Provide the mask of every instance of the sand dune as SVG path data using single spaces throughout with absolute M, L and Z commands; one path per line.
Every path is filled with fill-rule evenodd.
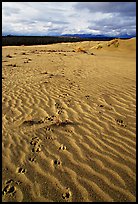
M 136 201 L 136 45 L 136 39 L 128 40 L 115 40 L 107 42 L 88 42 L 64 43 L 42 46 L 27 46 L 3 47 L 2 50 L 2 196 L 3 202 L 43 202 L 51 201 L 54 202 L 80 202 L 85 201 L 100 202 L 132 202 Z

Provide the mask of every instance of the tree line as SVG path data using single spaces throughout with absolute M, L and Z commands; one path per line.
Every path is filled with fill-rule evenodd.
M 56 43 L 67 42 L 76 42 L 85 41 L 89 41 L 94 40 L 92 41 L 99 40 L 110 40 L 108 39 L 103 39 L 105 38 L 100 39 L 94 38 L 90 39 L 90 38 L 71 37 L 54 36 L 16 36 L 8 35 L 6 36 L 2 36 L 2 46 L 12 46 L 29 45 L 43 45 Z

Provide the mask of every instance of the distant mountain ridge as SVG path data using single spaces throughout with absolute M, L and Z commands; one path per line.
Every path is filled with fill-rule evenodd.
M 121 35 L 112 36 L 101 34 L 97 35 L 91 34 L 84 34 L 86 33 L 79 34 L 75 33 L 77 34 L 61 34 L 53 35 L 55 34 L 51 35 L 44 35 L 42 36 L 41 34 L 41 37 L 49 36 L 50 37 L 64 37 L 79 38 L 83 38 L 98 39 L 107 39 L 122 38 L 131 38 L 136 37 L 136 35 L 120 34 Z M 6 33 L 1 36 L 10 36 L 8 37 L 13 36 L 30 36 L 28 35 L 22 35 L 10 34 L 6 34 Z M 40 36 L 38 35 L 29 35 L 32 36 Z
M 126 34 L 122 35 L 111 36 L 105 35 L 100 35 L 86 34 L 64 34 L 60 36 L 69 37 L 73 37 L 88 38 L 113 38 L 111 39 L 116 38 L 128 38 L 137 37 L 134 35 L 130 35 Z

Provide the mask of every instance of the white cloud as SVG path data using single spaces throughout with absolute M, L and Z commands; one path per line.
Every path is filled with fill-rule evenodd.
M 136 28 L 135 6 L 134 2 L 116 2 L 2 2 L 2 33 L 5 34 L 35 35 L 49 35 L 71 33 L 91 33 L 95 34 L 120 33 L 124 32 L 128 33 L 135 32 Z

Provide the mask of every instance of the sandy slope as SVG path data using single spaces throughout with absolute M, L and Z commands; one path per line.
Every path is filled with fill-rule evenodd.
M 75 201 L 123 201 L 136 201 L 136 87 L 136 39 L 105 42 L 95 42 L 65 43 L 41 46 L 2 47 L 2 135 L 2 192 L 3 201 L 21 201 L 25 202 L 56 201 L 62 202 Z

